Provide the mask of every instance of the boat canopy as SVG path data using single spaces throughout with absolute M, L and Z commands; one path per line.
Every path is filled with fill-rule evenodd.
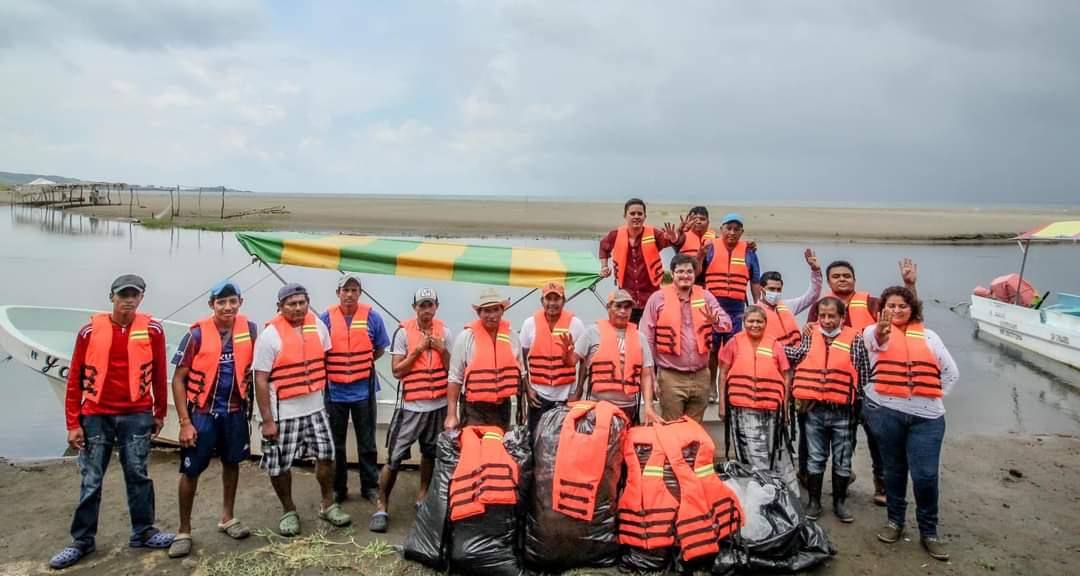
M 513 287 L 538 288 L 550 281 L 561 282 L 569 294 L 590 288 L 600 280 L 598 257 L 590 252 L 531 247 L 481 245 L 432 240 L 413 240 L 370 236 L 340 235 L 324 236 L 294 233 L 269 233 L 239 232 L 235 236 L 247 252 L 265 262 L 359 273 L 378 274 Z
M 1080 240 L 1080 221 L 1061 221 L 1043 225 L 1023 233 L 1013 239 L 1018 240 L 1045 240 L 1049 241 L 1060 240 L 1071 240 L 1075 241 Z

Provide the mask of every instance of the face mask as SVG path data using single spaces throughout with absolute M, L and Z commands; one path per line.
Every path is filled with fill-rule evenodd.
M 763 293 L 763 299 L 770 304 L 775 305 L 780 301 L 781 297 L 781 292 L 773 292 L 767 291 Z
M 831 338 L 835 338 L 840 334 L 842 330 L 842 326 L 838 326 L 829 332 L 824 329 L 819 327 L 820 332 L 825 336 Z

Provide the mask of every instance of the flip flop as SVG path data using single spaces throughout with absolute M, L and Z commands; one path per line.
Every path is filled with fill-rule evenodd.
M 369 531 L 380 533 L 384 533 L 388 530 L 389 513 L 380 511 L 373 514 L 369 524 Z
M 76 546 L 68 546 L 49 560 L 49 567 L 55 570 L 59 570 L 67 568 L 77 563 L 84 557 L 94 552 L 96 548 L 92 547 L 85 550 Z
M 151 529 L 153 531 L 149 537 L 133 538 L 129 541 L 129 546 L 133 548 L 165 549 L 170 547 L 175 538 L 175 534 L 157 531 L 156 529 Z
M 319 512 L 319 517 L 336 527 L 343 527 L 351 524 L 351 517 L 343 510 L 339 504 L 334 503 L 324 511 Z
M 289 511 L 282 516 L 279 522 L 279 534 L 286 537 L 292 537 L 298 535 L 301 530 L 300 519 L 296 511 Z
M 220 532 L 224 532 L 230 537 L 237 540 L 245 539 L 250 535 L 250 531 L 238 518 L 234 518 L 225 523 L 219 523 L 217 527 Z
M 177 534 L 174 539 L 168 550 L 168 558 L 180 558 L 188 556 L 191 552 L 193 543 L 192 538 L 190 534 Z

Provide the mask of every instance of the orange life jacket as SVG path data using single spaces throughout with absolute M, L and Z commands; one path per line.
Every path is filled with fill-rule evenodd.
M 765 335 L 772 338 L 786 346 L 796 346 L 800 343 L 801 335 L 797 319 L 787 306 L 780 301 L 775 308 L 766 305 L 760 307 L 766 312 L 767 320 L 765 331 Z
M 639 393 L 643 366 L 643 355 L 637 328 L 633 323 L 628 323 L 625 330 L 624 343 L 624 359 L 620 359 L 617 331 L 608 320 L 597 320 L 600 337 L 600 346 L 593 356 L 589 368 L 589 376 L 590 388 L 592 392 L 616 391 L 631 396 Z
M 846 313 L 847 323 L 853 328 L 860 333 L 864 330 L 866 326 L 876 323 L 877 320 L 871 312 L 869 307 L 870 297 L 869 293 L 865 292 L 856 292 L 851 295 L 850 300 L 846 300 Z M 841 301 L 845 301 L 845 299 L 830 293 L 830 296 L 840 299 Z
M 656 242 L 656 233 L 655 228 L 645 225 L 639 239 L 641 252 L 647 266 L 650 279 L 654 288 L 659 288 L 664 274 L 662 261 Z M 616 266 L 616 272 L 617 286 L 623 287 L 625 275 L 628 263 L 630 248 L 628 227 L 624 225 L 618 228 L 614 247 L 612 253 L 612 258 Z
M 564 309 L 554 328 L 548 331 L 548 322 L 543 310 L 537 311 L 533 317 L 535 328 L 535 335 L 529 352 L 528 361 L 530 381 L 534 384 L 549 386 L 562 386 L 576 383 L 576 370 L 574 365 L 566 366 L 564 362 L 564 348 L 561 341 L 557 337 L 570 333 L 569 326 L 574 314 Z
M 711 229 L 707 229 L 700 237 L 694 231 L 688 231 L 684 236 L 684 242 L 679 251 L 685 254 L 695 255 L 701 247 L 716 239 L 716 232 Z
M 921 323 L 909 323 L 904 330 L 891 326 L 891 333 L 886 350 L 879 352 L 872 368 L 871 380 L 879 394 L 910 399 L 911 395 L 934 398 L 943 397 L 940 366 L 926 342 L 926 337 Z
M 562 423 L 552 482 L 552 509 L 569 517 L 591 522 L 595 510 L 596 494 L 603 477 L 612 419 L 621 419 L 624 425 L 629 422 L 621 409 L 608 402 L 580 401 L 568 404 L 569 410 Z M 586 417 L 590 412 L 595 412 L 595 425 L 592 433 L 577 432 L 578 421 Z
M 368 319 L 371 307 L 363 304 L 359 304 L 349 326 L 345 324 L 345 317 L 339 305 L 333 305 L 327 309 L 330 322 L 331 349 L 326 353 L 326 370 L 329 381 L 334 384 L 345 385 L 370 378 L 374 364 L 373 347 L 368 330 Z
M 725 381 L 728 400 L 729 404 L 737 407 L 777 411 L 783 406 L 785 397 L 784 378 L 774 354 L 773 346 L 774 340 L 766 336 L 762 338 L 756 348 L 752 345 L 748 336 L 744 331 L 736 336 L 736 353 L 733 365 L 728 369 Z
M 451 520 L 456 521 L 483 514 L 487 505 L 512 505 L 517 503 L 517 490 L 519 479 L 519 471 L 517 463 L 507 452 L 503 443 L 503 434 L 501 428 L 489 426 L 466 426 L 461 431 L 459 460 L 451 479 L 448 500 Z
M 318 319 L 309 310 L 302 324 L 302 339 L 296 333 L 296 329 L 280 313 L 267 324 L 274 326 L 281 340 L 281 349 L 275 358 L 269 376 L 269 382 L 276 392 L 276 396 L 279 401 L 324 389 L 326 384 L 325 351 L 317 327 Z
M 670 547 L 675 544 L 675 523 L 680 503 L 671 493 L 664 481 L 664 464 L 668 461 L 657 437 L 657 426 L 635 426 L 628 431 L 623 444 L 623 456 L 627 466 L 626 483 L 618 503 L 618 536 L 620 544 L 648 550 Z
M 193 324 L 191 328 L 200 327 L 201 339 L 199 351 L 192 360 L 186 383 L 187 400 L 199 408 L 204 409 L 216 384 L 223 345 L 220 334 L 212 316 Z M 235 384 L 242 399 L 247 399 L 247 377 L 253 355 L 253 343 L 248 320 L 244 315 L 236 314 L 231 332 L 234 366 L 233 375 Z
M 474 337 L 472 355 L 464 374 L 467 401 L 497 403 L 514 396 L 518 393 L 521 374 L 511 343 L 511 329 L 508 321 L 501 321 L 494 342 L 479 319 L 469 325 Z
M 721 238 L 712 241 L 713 249 L 710 263 L 705 272 L 705 287 L 716 297 L 744 301 L 746 297 L 747 284 L 750 280 L 750 271 L 746 262 L 747 242 L 740 240 L 734 249 L 729 252 L 726 244 Z
M 713 440 L 701 425 L 687 416 L 671 422 L 657 425 L 657 438 L 669 461 L 679 483 L 680 493 L 679 509 L 676 521 L 676 531 L 683 560 L 689 561 L 719 552 L 719 541 L 732 535 L 740 529 L 743 521 L 743 513 L 737 497 L 716 474 L 714 468 L 715 446 Z M 693 468 L 687 461 L 684 451 L 696 443 L 698 447 Z
M 447 393 L 448 373 L 447 368 L 443 362 L 443 355 L 432 350 L 430 354 L 422 354 L 418 356 L 402 379 L 403 399 L 408 402 L 433 399 L 445 397 Z M 402 326 L 406 333 L 407 345 L 407 350 L 414 350 L 420 345 L 420 341 L 427 336 L 419 328 L 417 320 L 413 318 L 403 322 Z M 431 333 L 440 337 L 445 334 L 444 323 L 438 319 L 432 319 Z
M 830 344 L 826 344 L 824 336 L 815 328 L 811 338 L 811 347 L 802 362 L 796 367 L 793 380 L 792 393 L 794 397 L 801 400 L 820 401 L 843 405 L 854 404 L 859 383 L 858 374 L 853 362 L 852 349 L 854 339 L 859 333 L 850 327 L 844 327 L 841 332 Z
M 663 288 L 664 305 L 655 327 L 655 343 L 657 352 L 666 354 L 677 355 L 681 354 L 683 322 L 682 313 L 682 305 L 675 285 L 670 285 Z M 691 288 L 690 301 L 691 317 L 696 338 L 696 344 L 699 353 L 704 354 L 709 350 L 708 340 L 712 333 L 712 325 L 707 322 L 703 313 L 706 308 L 705 290 L 699 286 L 695 285 Z
M 80 376 L 83 399 L 95 402 L 100 400 L 103 385 L 106 381 L 113 338 L 113 324 L 110 313 L 102 313 L 91 316 L 91 331 Z M 129 393 L 132 401 L 136 402 L 150 393 L 153 377 L 153 354 L 149 332 L 150 315 L 137 313 L 128 329 L 127 357 Z

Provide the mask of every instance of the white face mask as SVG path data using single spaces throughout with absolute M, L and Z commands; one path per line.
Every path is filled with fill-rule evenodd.
M 827 331 L 823 328 L 819 327 L 820 332 L 825 336 L 830 338 L 834 338 L 840 334 L 842 330 L 842 326 L 838 326 L 831 331 Z
M 781 299 L 781 292 L 763 291 L 763 299 L 770 304 L 774 305 L 778 303 Z

